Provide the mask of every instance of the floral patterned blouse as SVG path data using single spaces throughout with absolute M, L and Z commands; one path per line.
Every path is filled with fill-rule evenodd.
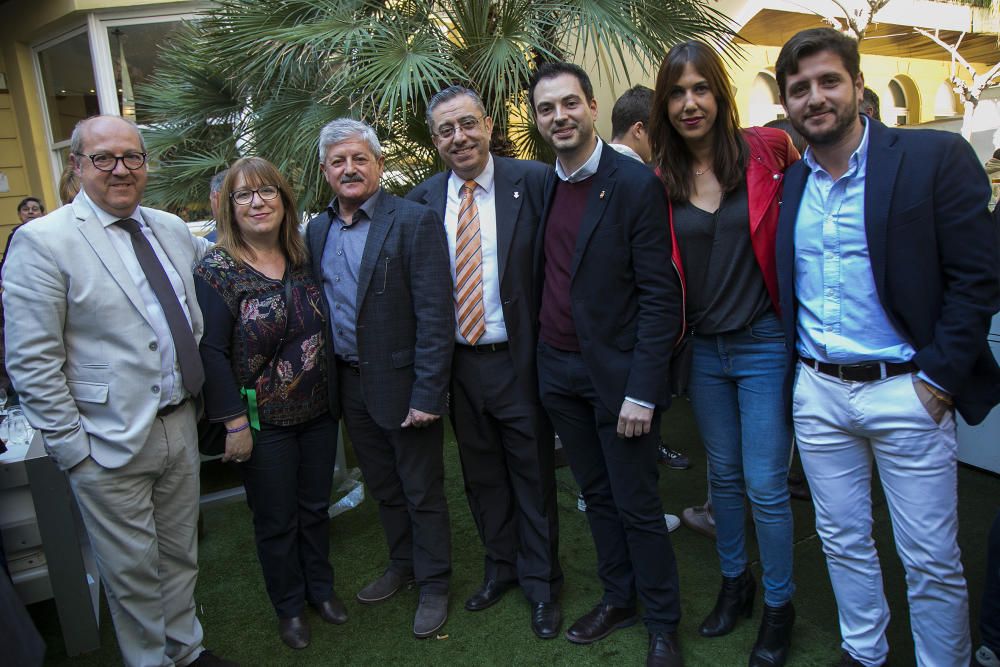
M 210 421 L 224 421 L 248 412 L 239 390 L 255 380 L 260 422 L 280 426 L 296 425 L 310 420 L 329 410 L 325 340 L 326 323 L 322 311 L 323 292 L 308 263 L 287 269 L 286 278 L 290 283 L 291 305 L 286 304 L 286 291 L 283 281 L 269 278 L 246 264 L 235 261 L 226 250 L 215 246 L 195 268 L 195 283 L 198 300 L 204 315 L 205 329 L 200 348 L 206 375 L 204 391 L 206 413 Z

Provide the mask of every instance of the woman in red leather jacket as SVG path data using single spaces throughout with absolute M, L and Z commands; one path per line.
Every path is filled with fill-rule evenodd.
M 782 398 L 786 353 L 779 317 L 775 257 L 775 235 L 784 169 L 799 157 L 786 133 L 768 128 L 740 128 L 731 84 L 718 53 L 700 41 L 673 46 L 660 68 L 656 82 L 650 130 L 654 158 L 669 198 L 674 263 L 684 285 L 686 328 L 693 354 L 688 388 L 694 412 L 709 460 L 710 491 L 716 523 L 717 545 L 723 580 L 716 604 L 698 630 L 706 638 L 729 634 L 740 615 L 751 616 L 757 585 L 749 570 L 745 545 L 744 498 L 750 499 L 762 565 L 765 607 L 758 637 L 750 656 L 749 665 L 785 665 L 794 618 L 792 568 L 792 518 L 786 481 L 792 437 Z

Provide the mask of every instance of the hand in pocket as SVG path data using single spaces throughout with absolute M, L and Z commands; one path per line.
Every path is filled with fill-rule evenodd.
M 914 375 L 913 380 L 914 388 L 918 398 L 928 413 L 936 423 L 940 424 L 945 415 L 951 408 L 951 403 L 940 398 L 930 389 L 925 381 Z

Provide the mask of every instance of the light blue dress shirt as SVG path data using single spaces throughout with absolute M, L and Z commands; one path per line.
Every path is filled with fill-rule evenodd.
M 836 180 L 817 163 L 809 147 L 802 158 L 811 172 L 806 184 L 795 224 L 795 287 L 799 306 L 797 324 L 797 350 L 800 355 L 820 361 L 839 364 L 851 364 L 869 361 L 908 362 L 916 352 L 893 327 L 878 297 L 873 275 L 864 220 L 865 183 L 869 135 L 868 120 L 862 116 L 865 128 L 861 142 L 850 158 L 847 172 Z

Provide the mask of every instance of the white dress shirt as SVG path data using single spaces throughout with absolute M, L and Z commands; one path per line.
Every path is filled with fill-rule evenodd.
M 486 167 L 475 179 L 476 183 L 473 196 L 478 209 L 482 252 L 483 290 L 486 330 L 485 334 L 477 341 L 477 345 L 506 342 L 508 338 L 501 305 L 495 198 L 494 159 L 490 154 Z M 445 222 L 453 283 L 456 271 L 455 256 L 458 218 L 461 202 L 461 190 L 466 181 L 453 172 L 449 175 Z M 469 345 L 468 341 L 460 333 L 456 317 L 455 337 L 458 344 Z
M 111 214 L 94 204 L 82 189 L 78 196 L 83 198 L 94 212 L 138 290 L 157 340 L 161 369 L 160 394 L 160 408 L 179 402 L 188 395 L 184 387 L 172 337 L 165 315 L 135 254 L 129 232 L 113 223 L 123 218 Z M 129 217 L 137 221 L 163 267 L 190 327 L 191 317 L 187 304 L 183 282 L 154 234 L 142 217 L 139 206 Z

